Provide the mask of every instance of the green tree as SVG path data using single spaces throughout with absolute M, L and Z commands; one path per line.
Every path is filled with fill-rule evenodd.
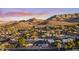
M 25 41 L 24 37 L 20 37 L 18 40 L 18 42 L 21 48 L 23 45 L 24 43 L 25 45 Z
M 62 49 L 62 45 L 60 40 L 56 40 L 55 42 L 55 46 L 59 51 L 61 47 Z
M 65 49 L 72 49 L 76 46 L 75 45 L 74 41 L 69 40 L 66 44 L 65 42 Z
M 23 37 L 27 39 L 31 36 L 30 35 L 28 32 L 26 32 Z

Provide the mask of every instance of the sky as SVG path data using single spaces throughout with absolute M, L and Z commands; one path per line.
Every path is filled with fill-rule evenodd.
M 54 15 L 63 14 L 68 14 L 79 13 L 79 8 L 0 8 L 0 20 L 8 21 L 19 20 L 26 20 L 30 18 L 35 18 L 33 17 L 37 18 L 42 19 L 48 19 L 46 18 L 50 17 Z

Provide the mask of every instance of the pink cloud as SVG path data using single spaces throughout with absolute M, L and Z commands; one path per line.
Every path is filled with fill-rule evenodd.
M 25 12 L 9 12 L 7 13 L 0 13 L 1 18 L 2 17 L 11 16 L 30 16 L 37 15 L 38 16 L 43 15 L 47 15 L 47 13 L 37 13 Z

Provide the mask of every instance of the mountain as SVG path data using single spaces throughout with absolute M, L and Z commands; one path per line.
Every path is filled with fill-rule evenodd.
M 57 15 L 51 17 L 46 20 L 54 20 L 59 21 L 72 22 L 79 22 L 79 13 L 74 13 L 76 14 L 69 14 Z
M 52 20 L 51 21 L 47 21 L 46 24 L 51 25 L 75 25 L 75 23 L 66 22 L 62 21 L 60 21 L 54 20 L 56 21 Z
M 15 25 L 12 25 L 16 28 L 21 29 L 26 29 L 34 27 L 32 26 L 34 25 L 27 22 L 20 22 L 16 23 Z
M 41 19 L 32 18 L 32 19 L 27 20 L 27 22 L 29 22 L 35 25 L 38 25 L 42 23 L 43 22 L 45 21 Z
M 16 29 L 29 29 L 33 27 L 33 24 L 29 23 L 30 22 L 25 22 L 22 20 L 20 21 L 12 21 L 5 23 L 7 24 L 3 24 L 0 26 L 11 28 L 9 27 L 14 27 Z
M 0 21 L 0 26 L 3 26 L 7 24 L 9 22 L 5 21 Z
M 79 22 L 79 18 L 70 18 L 69 20 L 65 20 L 63 21 L 70 22 L 74 22 L 72 23 L 77 22 L 78 23 Z
M 45 20 L 34 18 L 33 18 L 26 20 L 15 21 L 11 21 L 6 23 L 2 21 L 0 21 L 0 24 L 5 25 L 3 26 L 14 27 L 18 29 L 29 29 L 34 27 L 35 26 L 40 25 L 38 26 L 47 25 L 56 25 L 54 26 L 60 25 L 64 25 L 71 26 L 79 24 L 79 14 L 64 14 L 62 15 L 55 15 L 51 17 L 49 17 L 49 18 Z

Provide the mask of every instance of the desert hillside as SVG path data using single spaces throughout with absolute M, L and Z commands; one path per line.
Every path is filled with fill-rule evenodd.
M 70 14 L 56 15 L 52 16 L 45 20 L 34 18 L 33 18 L 26 20 L 15 21 L 13 22 L 14 21 L 10 22 L 12 21 L 5 23 L 7 22 L 0 21 L 0 25 L 6 25 L 4 26 L 8 25 L 6 26 L 12 26 L 16 28 L 22 29 L 26 29 L 31 28 L 38 25 L 40 26 L 41 25 L 57 25 L 55 26 L 60 25 L 73 25 L 71 26 L 78 24 L 79 24 L 79 14 L 77 13 L 75 14 Z
M 51 16 L 51 17 L 46 20 L 55 20 L 60 21 L 73 22 L 79 22 L 79 13 L 74 13 L 76 14 L 64 14 Z

